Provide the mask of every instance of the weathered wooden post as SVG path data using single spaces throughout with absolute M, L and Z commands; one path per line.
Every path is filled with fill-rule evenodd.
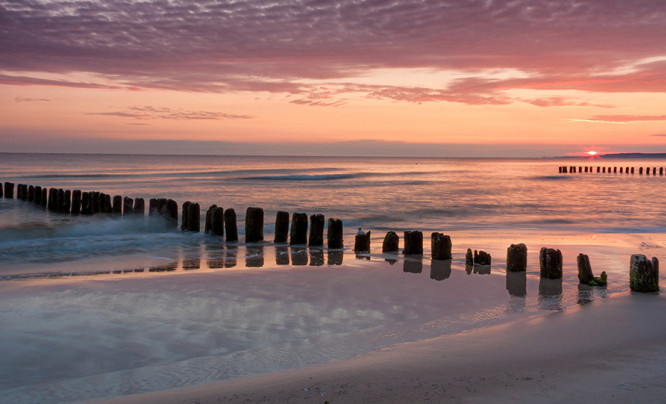
M 224 221 L 226 236 L 226 242 L 237 242 L 238 240 L 237 220 L 237 216 L 233 208 L 229 208 L 224 211 Z
M 474 250 L 474 256 L 473 260 L 475 265 L 491 265 L 491 256 L 490 254 L 486 252 L 481 250 L 477 252 L 477 250 Z
M 389 231 L 386 235 L 383 242 L 382 248 L 382 252 L 386 253 L 389 252 L 395 252 L 399 251 L 399 236 L 394 231 Z
M 474 260 L 473 253 L 471 249 L 472 248 L 468 248 L 466 252 L 466 261 L 465 261 L 467 269 L 468 268 L 470 268 L 474 266 Z
M 523 242 L 518 244 L 512 244 L 508 247 L 507 252 L 507 271 L 512 272 L 519 272 L 526 271 L 527 263 L 527 247 Z
M 559 249 L 554 249 L 543 247 L 540 251 L 540 275 L 542 278 L 557 279 L 562 279 L 562 255 Z
M 643 172 L 643 167 L 639 167 L 639 174 L 641 174 L 642 176 Z
M 75 215 L 79 215 L 81 213 L 82 207 L 82 194 L 81 190 L 74 190 L 73 192 L 72 190 L 72 195 L 71 214 Z
M 34 196 L 35 194 L 33 185 L 29 185 L 27 191 L 27 201 L 32 202 L 34 201 Z
M 578 255 L 577 260 L 578 274 L 579 282 L 583 284 L 589 284 L 589 282 L 594 280 L 594 277 L 591 268 L 588 256 L 582 253 Z
M 197 203 L 191 203 L 188 208 L 188 231 L 195 232 L 200 232 L 200 205 Z
M 433 232 L 431 235 L 431 251 L 433 260 L 447 260 L 452 259 L 451 251 L 452 247 L 450 236 L 437 232 Z
M 340 249 L 344 247 L 343 240 L 343 224 L 342 220 L 333 218 L 329 218 L 328 222 L 327 241 L 329 249 Z M 333 261 L 334 265 L 340 265 L 336 263 L 338 262 L 342 263 L 342 256 L 338 257 L 338 255 L 334 253 L 333 257 Z M 331 262 L 331 255 L 329 252 L 329 265 Z
M 123 199 L 122 197 L 122 205 L 117 213 L 127 216 L 133 214 L 134 212 L 134 203 L 133 199 L 128 197 L 124 197 Z M 116 205 L 115 196 L 114 199 L 114 210 L 116 209 Z
M 305 245 L 307 241 L 308 218 L 306 213 L 294 213 L 292 216 L 292 221 L 290 235 L 290 245 Z
M 165 218 L 168 226 L 177 229 L 178 225 L 178 206 L 177 202 L 171 199 L 165 199 L 163 203 L 163 207 L 164 211 L 159 213 Z M 162 209 L 162 207 L 159 208 Z
M 189 231 L 189 209 L 191 202 L 189 201 L 185 201 L 182 206 L 182 210 L 181 231 Z M 158 201 L 158 208 L 159 206 L 159 199 Z M 158 210 L 159 212 L 159 207 Z
M 120 195 L 114 195 L 112 201 L 112 211 L 114 215 L 121 215 L 123 214 L 124 202 L 123 197 Z
M 89 215 L 92 214 L 91 192 L 82 192 L 81 197 L 81 214 L 85 215 Z
M 597 166 L 597 168 L 596 172 L 599 173 L 600 173 L 600 166 Z
M 602 173 L 606 173 L 606 167 L 603 167 L 602 169 Z
M 282 211 L 278 211 L 276 215 L 275 224 L 275 230 L 274 243 L 279 244 L 283 243 L 287 243 L 289 235 L 289 222 L 290 216 L 288 212 Z
M 310 216 L 310 229 L 308 241 L 308 246 L 323 246 L 323 236 L 325 224 L 325 218 L 323 214 L 314 214 Z M 323 254 L 322 256 L 322 264 L 323 262 Z
M 637 292 L 655 292 L 659 291 L 659 263 L 657 258 L 653 256 L 652 260 L 647 259 L 645 255 L 639 254 L 631 255 L 630 268 L 630 290 Z
M 134 200 L 134 204 L 132 209 L 132 213 L 138 216 L 144 216 L 145 214 L 145 203 L 143 198 L 137 198 Z M 177 216 L 177 204 L 176 206 L 176 218 Z
M 650 167 L 646 167 L 646 175 L 650 175 Z
M 621 175 L 623 172 L 623 167 L 622 168 L 621 166 L 619 171 Z
M 56 199 L 56 211 L 60 213 L 64 213 L 65 198 L 65 194 L 63 189 L 59 189 L 57 190 Z
M 204 231 L 206 234 L 210 234 L 212 230 L 212 216 L 213 210 L 217 208 L 217 204 L 212 204 L 207 210 L 205 216 L 205 222 Z
M 634 168 L 635 167 L 631 167 L 631 174 L 634 174 L 635 173 Z
M 262 208 L 254 207 L 248 207 L 246 211 L 245 224 L 245 237 L 246 243 L 259 242 L 264 240 L 263 228 L 264 224 L 264 212 Z
M 149 199 L 149 208 L 148 213 L 149 217 L 159 216 L 159 204 L 158 199 L 154 198 L 150 198 L 152 199 Z
M 111 197 L 110 195 L 105 193 L 106 194 L 102 194 L 103 209 L 102 213 L 108 214 L 112 213 L 112 208 Z
M 35 186 L 35 190 L 34 191 L 35 193 L 33 201 L 36 205 L 41 205 L 42 195 L 42 187 L 40 186 Z M 0 187 L 0 192 L 2 189 L 2 187 Z M 1 192 L 0 194 L 0 198 L 2 196 Z
M 48 201 L 47 208 L 49 211 L 53 211 L 56 209 L 57 199 L 57 190 L 54 188 L 49 188 L 48 193 Z
M 614 167 L 613 169 L 613 173 L 617 173 L 617 167 Z
M 664 172 L 664 168 L 662 167 L 660 167 L 659 171 L 659 175 L 662 176 Z
M 62 208 L 62 212 L 68 214 L 71 212 L 71 192 L 70 190 L 66 190 L 65 192 L 64 190 L 64 198 Z
M 404 231 L 404 248 L 403 253 L 406 255 L 423 255 L 423 235 L 421 231 Z
M 4 197 L 4 188 L 2 184 L 0 184 L 0 198 L 3 197 Z
M 354 250 L 357 253 L 366 252 L 370 252 L 370 245 L 371 231 L 364 233 L 360 232 L 355 235 L 355 239 Z
M 98 192 L 92 191 L 91 194 L 91 214 L 95 214 L 100 212 L 100 193 Z
M 48 191 L 46 187 L 44 187 L 42 188 L 41 205 L 42 207 L 46 208 L 48 201 Z
M 216 207 L 212 210 L 211 217 L 211 234 L 222 237 L 224 236 L 224 209 L 221 207 Z

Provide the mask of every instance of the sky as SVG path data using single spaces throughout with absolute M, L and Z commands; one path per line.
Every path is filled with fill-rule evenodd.
M 579 154 L 593 149 L 602 152 L 666 152 L 666 0 L 541 1 L 537 0 L 432 0 L 248 1 L 0 0 L 0 152 L 71 152 L 225 154 L 394 155 L 460 157 L 534 157 Z

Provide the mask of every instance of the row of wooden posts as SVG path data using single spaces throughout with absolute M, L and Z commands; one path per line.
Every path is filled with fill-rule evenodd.
M 596 166 L 596 172 L 596 173 L 633 174 L 637 171 L 639 175 L 643 175 L 644 171 L 646 175 L 657 175 L 657 173 L 662 176 L 664 175 L 664 167 L 638 167 L 637 169 L 634 167 L 621 167 L 613 166 L 615 167 Z M 559 166 L 559 173 L 595 173 L 595 167 L 591 166 Z
M 43 206 L 54 212 L 76 214 L 90 214 L 101 213 L 131 215 L 144 215 L 144 200 L 118 196 L 110 197 L 107 193 L 71 191 L 53 188 L 49 189 L 20 183 L 17 187 L 17 198 Z M 325 217 L 321 214 L 314 214 L 309 217 L 304 213 L 293 213 L 290 227 L 289 212 L 280 211 L 275 215 L 275 244 L 306 245 L 316 247 L 323 246 L 323 240 Z M 630 258 L 630 287 L 632 291 L 655 292 L 659 290 L 658 258 L 649 259 L 637 253 Z M 237 217 L 233 208 L 226 209 L 213 205 L 206 211 L 204 232 L 222 237 L 226 234 L 226 242 L 238 242 Z M 560 250 L 542 247 L 539 256 L 541 278 L 562 279 L 562 255 Z M 264 212 L 262 208 L 248 207 L 245 218 L 245 231 L 246 243 L 264 242 Z M 157 198 L 149 200 L 149 217 L 159 216 L 166 220 L 169 226 L 176 229 L 178 222 L 178 204 L 172 199 Z M 508 246 L 506 260 L 507 272 L 524 272 L 527 267 L 527 246 L 521 243 Z M 452 244 L 450 236 L 434 231 L 431 235 L 431 252 L 433 260 L 452 260 Z M 606 272 L 602 272 L 600 277 L 593 277 L 589 259 L 586 255 L 580 253 L 577 260 L 579 283 L 595 286 L 605 286 L 607 282 Z M 181 231 L 200 232 L 200 204 L 187 201 L 182 206 Z M 423 255 L 423 233 L 419 231 L 404 231 L 403 255 Z M 329 249 L 343 249 L 343 222 L 339 219 L 330 218 L 328 222 L 327 243 Z M 485 252 L 468 249 L 466 253 L 466 266 L 491 265 L 491 255 Z M 360 254 L 370 252 L 371 231 L 361 232 L 355 235 L 354 251 Z M 390 230 L 383 239 L 382 253 L 395 253 L 399 251 L 399 235 Z M 13 198 L 14 183 L 4 182 L 4 189 L 4 198 Z M 0 186 L 0 198 L 3 193 Z

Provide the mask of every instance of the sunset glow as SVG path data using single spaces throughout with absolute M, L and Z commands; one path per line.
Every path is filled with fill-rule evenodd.
M 118 0 L 104 2 L 0 1 L 3 26 L 0 36 L 0 147 L 5 151 L 69 151 L 148 152 L 185 150 L 192 153 L 354 153 L 400 154 L 409 148 L 412 152 L 446 156 L 469 155 L 526 156 L 565 155 L 593 143 L 617 151 L 666 151 L 666 51 L 658 38 L 666 37 L 666 5 L 660 1 L 598 3 L 513 1 L 403 2 L 380 5 L 361 1 L 318 2 L 296 1 L 290 3 L 213 1 L 130 2 Z

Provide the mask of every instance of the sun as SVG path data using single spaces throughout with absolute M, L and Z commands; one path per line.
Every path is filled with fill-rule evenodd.
M 586 154 L 591 157 L 597 156 L 598 154 L 598 152 L 594 151 L 590 150 L 592 151 L 587 151 Z

